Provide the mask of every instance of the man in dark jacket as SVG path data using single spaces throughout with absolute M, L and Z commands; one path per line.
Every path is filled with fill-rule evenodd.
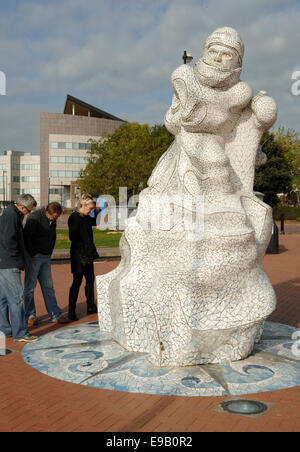
M 24 215 L 28 215 L 36 205 L 36 202 L 32 196 L 28 194 L 24 194 L 19 196 L 15 204 L 6 208 L 0 218 L 0 331 L 6 336 L 13 335 L 15 341 L 24 342 L 35 342 L 39 337 L 32 336 L 28 333 L 23 306 L 23 291 L 21 279 L 21 270 L 23 270 L 25 265 L 25 253 L 22 222 Z
M 42 291 L 47 311 L 52 322 L 63 324 L 68 323 L 57 303 L 53 283 L 51 269 L 51 257 L 56 241 L 56 221 L 62 213 L 62 208 L 59 203 L 53 202 L 46 207 L 32 213 L 29 217 L 24 228 L 25 244 L 28 252 L 26 261 L 24 297 L 25 307 L 25 316 L 27 321 L 28 327 L 34 326 L 37 322 L 36 310 L 34 300 L 34 291 L 39 280 Z

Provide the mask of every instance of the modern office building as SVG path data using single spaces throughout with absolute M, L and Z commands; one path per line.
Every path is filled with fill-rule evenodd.
M 86 164 L 90 147 L 90 139 L 98 140 L 102 137 L 112 135 L 115 131 L 124 121 L 112 115 L 71 96 L 67 95 L 63 114 L 53 113 L 40 113 L 40 185 L 41 195 L 40 199 L 41 205 L 45 205 L 50 201 L 57 201 L 61 203 L 66 207 L 73 207 L 76 201 L 77 185 L 77 181 Z
M 29 153 L 20 152 L 12 150 L 7 150 L 0 157 L 0 202 L 15 200 L 18 195 L 24 193 L 29 193 L 34 196 L 38 204 L 40 204 L 40 156 Z
M 34 155 L 27 153 L 10 150 L 4 151 L 4 155 L 0 155 L 0 202 L 15 200 L 18 194 L 29 193 L 33 195 L 39 205 L 43 206 L 52 201 L 58 201 L 65 207 L 70 208 L 74 207 L 78 193 L 77 181 L 87 162 L 91 139 L 96 140 L 113 134 L 118 127 L 122 124 L 123 120 L 71 96 L 67 95 L 63 114 L 53 113 L 40 113 L 40 155 Z

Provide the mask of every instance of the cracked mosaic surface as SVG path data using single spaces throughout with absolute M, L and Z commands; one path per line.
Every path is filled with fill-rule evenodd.
M 159 161 L 148 182 L 148 187 L 140 193 L 137 215 L 128 220 L 120 245 L 122 260 L 120 266 L 109 274 L 97 277 L 97 284 L 100 330 L 108 332 L 127 350 L 148 353 L 153 364 L 167 368 L 172 366 L 214 363 L 243 359 L 251 351 L 265 320 L 276 308 L 275 293 L 263 269 L 262 260 L 271 236 L 273 220 L 271 208 L 255 196 L 253 189 L 255 167 L 264 162 L 266 157 L 259 147 L 263 132 L 274 124 L 277 114 L 276 102 L 263 91 L 253 97 L 252 88 L 240 78 L 244 47 L 241 39 L 235 30 L 226 26 L 213 32 L 206 41 L 203 56 L 195 66 L 182 65 L 172 73 L 173 100 L 165 118 L 166 126 L 176 139 Z
M 300 385 L 300 355 L 296 356 L 293 352 L 293 344 L 292 335 L 296 330 L 291 327 L 276 323 L 266 322 L 261 342 L 256 344 L 252 355 L 245 360 L 223 364 L 196 366 L 166 369 L 155 366 L 149 362 L 146 354 L 128 352 L 113 340 L 109 333 L 99 333 L 98 323 L 88 323 L 66 328 L 42 336 L 39 342 L 26 345 L 23 350 L 23 358 L 26 363 L 41 372 L 51 377 L 70 382 L 98 388 L 137 393 L 188 396 L 206 396 L 239 395 L 276 390 Z

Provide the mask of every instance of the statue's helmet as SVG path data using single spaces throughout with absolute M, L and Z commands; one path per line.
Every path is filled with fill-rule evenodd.
M 207 39 L 205 45 L 207 49 L 211 46 L 215 44 L 222 45 L 229 47 L 233 49 L 238 53 L 240 65 L 242 65 L 242 63 L 244 52 L 244 45 L 242 40 L 236 30 L 230 27 L 223 27 L 215 30 Z

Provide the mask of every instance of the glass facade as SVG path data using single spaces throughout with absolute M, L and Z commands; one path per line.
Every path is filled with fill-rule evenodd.
M 80 157 L 62 156 L 51 156 L 50 158 L 50 162 L 53 163 L 62 163 L 81 164 L 87 164 L 87 163 L 89 159 L 88 157 Z
M 80 177 L 81 176 L 81 172 L 79 171 L 50 171 L 50 177 L 55 178 L 62 178 L 76 179 Z
M 22 178 L 22 182 L 40 182 L 40 177 L 38 176 L 23 176 Z
M 36 164 L 13 164 L 13 165 L 12 169 L 16 171 L 24 170 L 33 171 L 35 170 L 38 171 L 40 170 L 40 165 Z
M 21 194 L 27 193 L 31 193 L 30 194 L 35 196 L 40 195 L 40 189 L 34 188 L 30 189 L 22 189 L 20 190 Z
M 62 188 L 58 188 L 60 189 L 57 188 L 53 189 L 55 188 L 50 188 L 49 193 L 51 195 L 61 195 L 63 191 L 63 186 Z
M 91 143 L 83 143 L 63 142 L 56 142 L 52 141 L 50 144 L 51 149 L 61 149 L 63 150 L 68 149 L 87 150 L 91 149 Z

